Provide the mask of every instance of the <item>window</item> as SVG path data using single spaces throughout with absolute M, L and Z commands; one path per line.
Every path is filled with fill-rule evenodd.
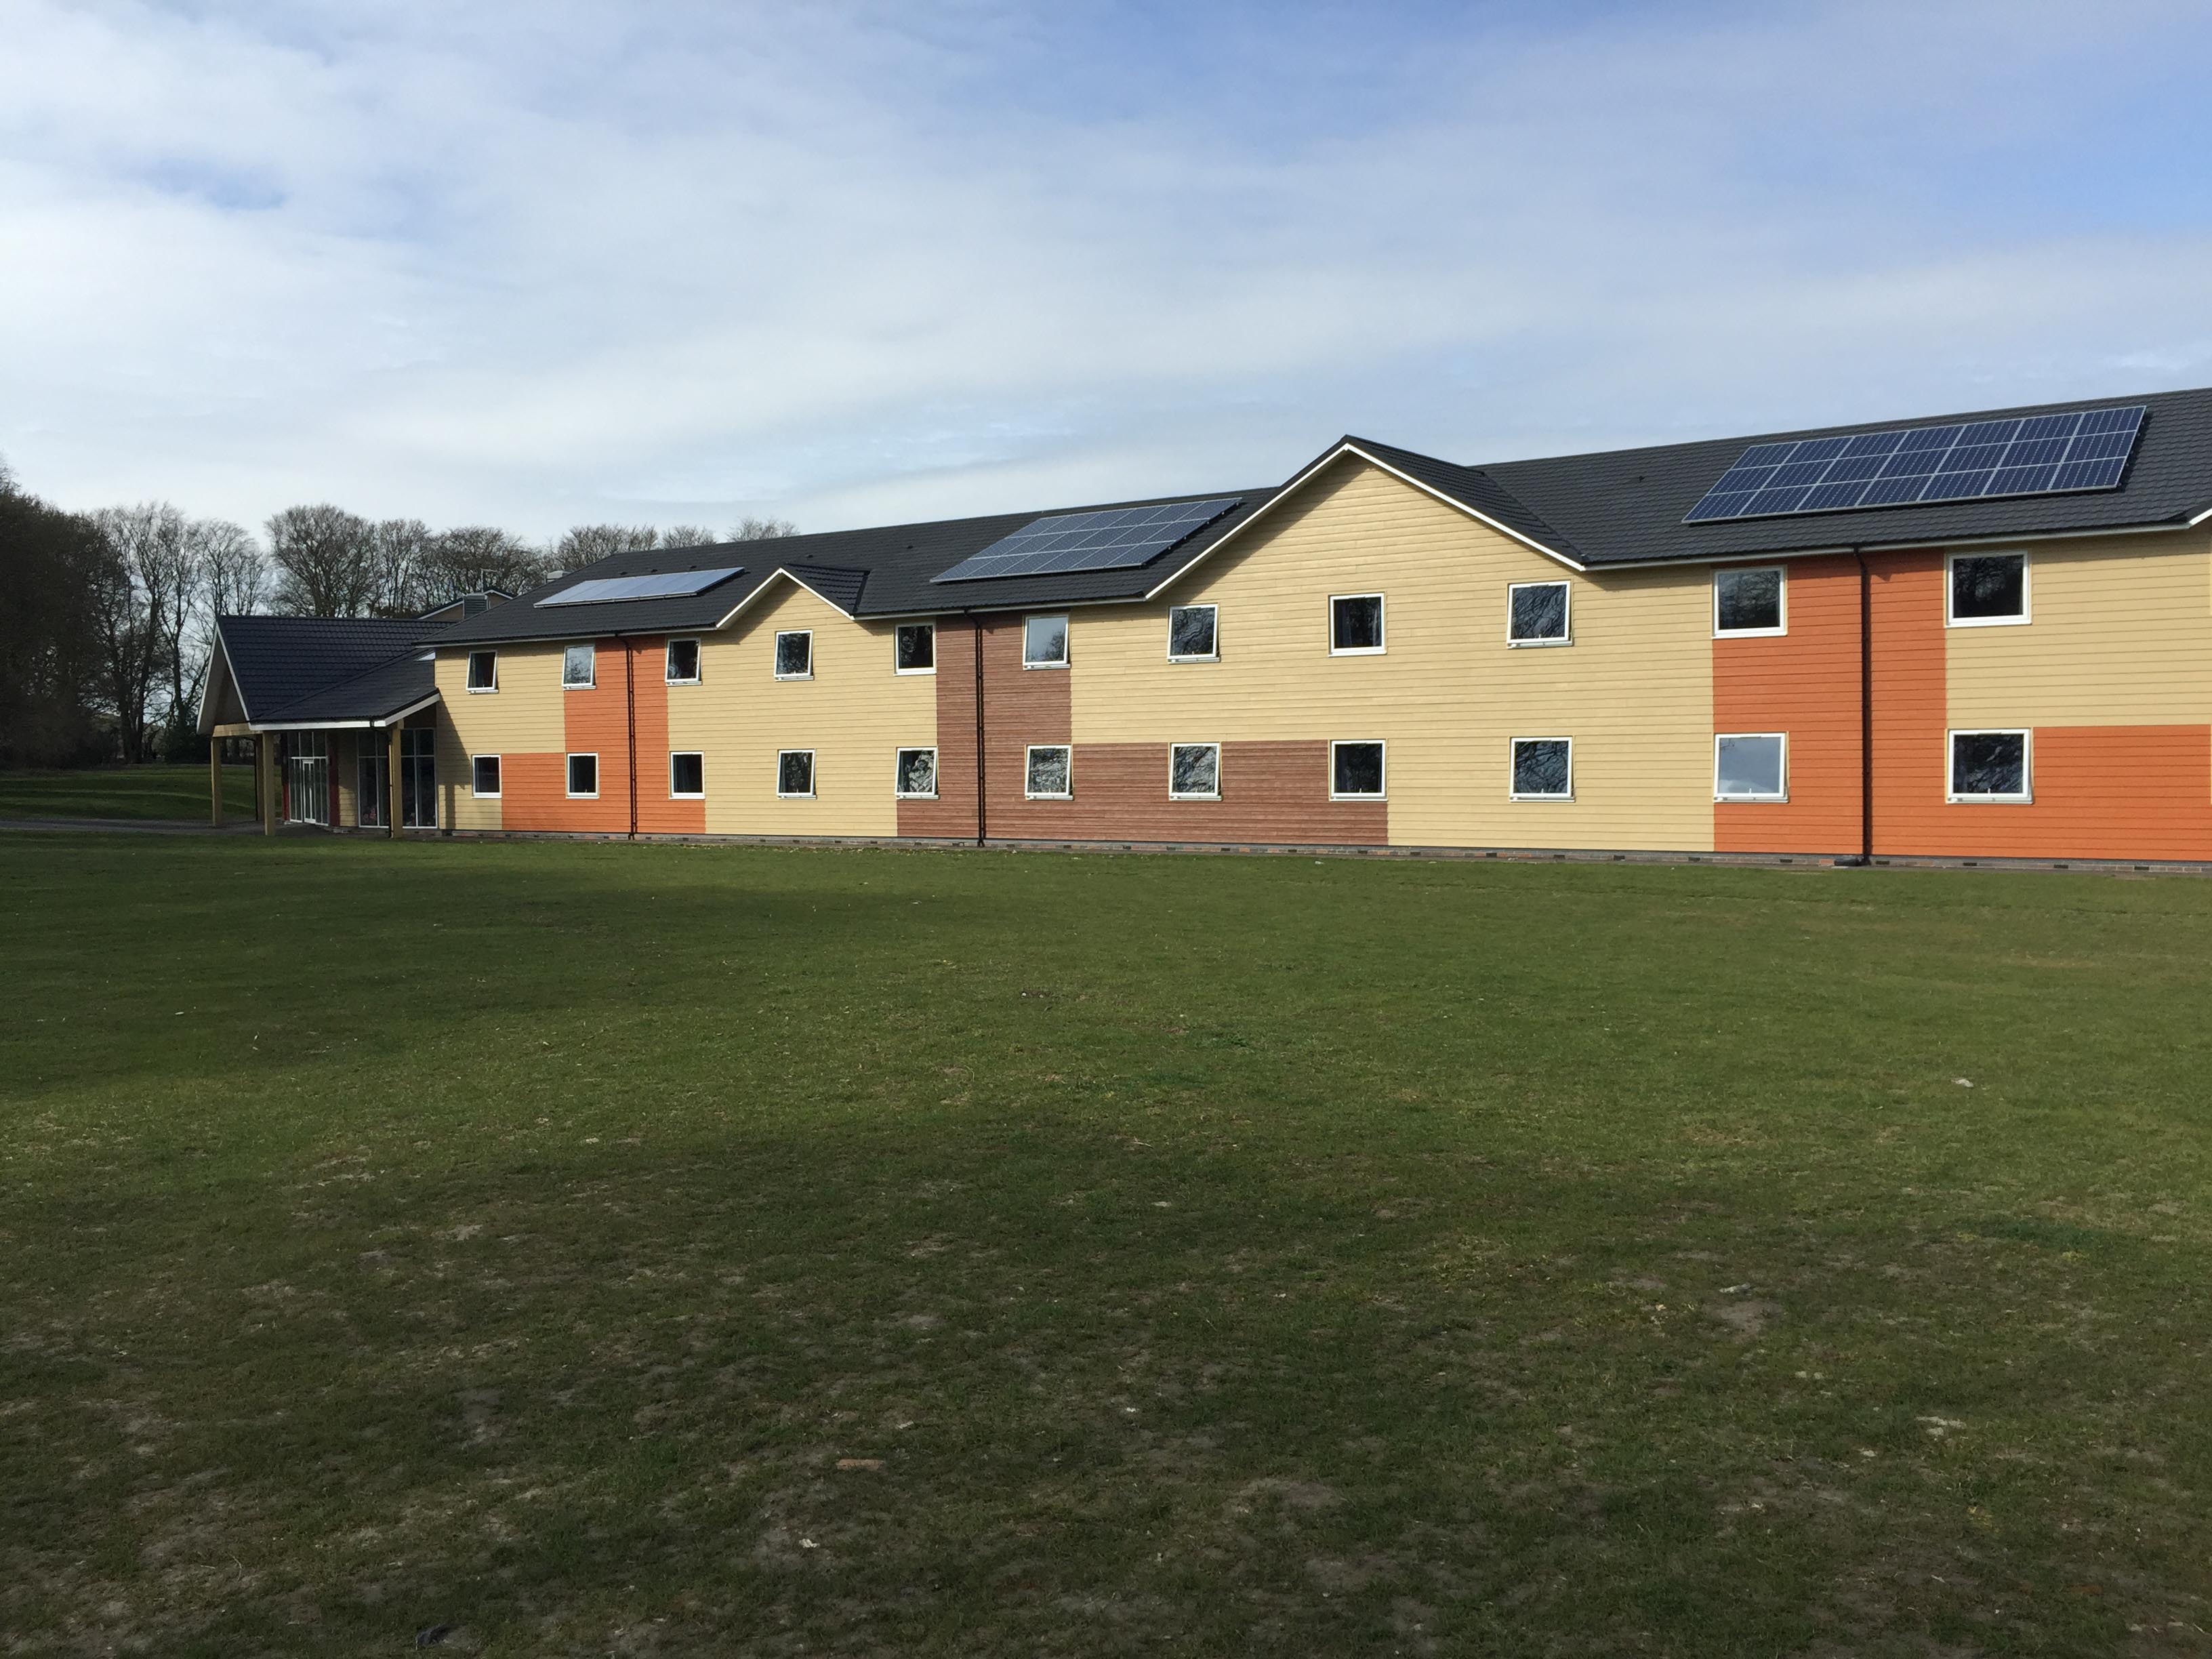
M 794 798 L 811 797 L 814 793 L 814 751 L 792 750 L 778 752 L 777 791 L 780 797 Z
M 1330 597 L 1330 648 L 1332 654 L 1380 653 L 1384 649 L 1383 596 L 1377 594 Z
M 1026 750 L 1025 795 L 1030 799 L 1064 799 L 1072 797 L 1072 750 L 1066 746 L 1031 746 Z
M 571 754 L 567 757 L 567 793 L 570 798 L 595 799 L 598 794 L 597 754 Z
M 670 757 L 670 794 L 672 799 L 703 798 L 703 755 L 697 752 L 672 752 Z
M 696 639 L 671 639 L 666 642 L 665 677 L 666 683 L 672 684 L 699 684 L 701 678 L 701 660 L 700 642 Z
M 775 677 L 779 679 L 804 679 L 812 678 L 811 649 L 811 634 L 810 630 L 777 632 L 775 636 Z
M 473 796 L 478 799 L 498 799 L 501 793 L 501 757 L 494 755 L 471 757 L 471 785 Z
M 1068 665 L 1069 652 L 1067 617 L 1064 615 L 1030 616 L 1025 619 L 1023 662 L 1024 668 L 1063 668 Z
M 1569 584 L 1564 581 L 1510 584 L 1509 591 L 1509 644 L 1517 646 L 1546 646 L 1571 644 L 1569 628 Z
M 1212 604 L 1174 607 L 1170 611 L 1168 654 L 1170 661 L 1207 661 L 1218 659 L 1217 607 Z
M 2025 623 L 2030 619 L 2027 555 L 2023 553 L 1985 555 L 1954 555 L 1949 562 L 1948 623 L 1954 626 L 1982 626 Z
M 1786 632 L 1784 605 L 1785 576 L 1782 567 L 1720 569 L 1713 574 L 1715 637 L 1780 635 Z
M 1715 799 L 1718 801 L 1786 801 L 1786 735 L 1782 733 L 1719 735 L 1715 739 Z
M 895 629 L 895 672 L 902 674 L 923 674 L 935 672 L 934 653 L 935 624 L 932 623 L 898 624 Z
M 1216 744 L 1177 744 L 1170 746 L 1170 796 L 1177 799 L 1217 799 L 1219 796 L 1219 746 Z
M 497 690 L 496 668 L 496 652 L 490 650 L 471 651 L 467 661 L 466 690 L 471 692 L 492 692 Z
M 1382 742 L 1346 741 L 1330 744 L 1331 780 L 1330 792 L 1332 799 L 1382 799 L 1385 793 L 1385 745 Z
M 1563 800 L 1571 799 L 1571 740 L 1566 738 L 1513 739 L 1511 746 L 1512 771 L 1510 797 L 1516 800 Z
M 589 643 L 568 646 L 563 652 L 562 684 L 564 689 L 591 689 L 595 682 L 595 646 Z
M 1950 753 L 1948 799 L 1956 802 L 2027 802 L 2031 800 L 2031 733 L 2025 730 L 1953 732 L 1949 734 Z
M 908 748 L 896 750 L 895 792 L 901 799 L 934 799 L 937 795 L 937 750 L 933 748 Z

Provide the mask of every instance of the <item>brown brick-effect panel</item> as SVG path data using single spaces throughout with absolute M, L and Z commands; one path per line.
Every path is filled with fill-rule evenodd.
M 1071 615 L 1071 669 L 1025 669 L 1022 665 L 1024 615 L 1015 612 L 982 618 L 985 700 L 986 833 L 992 839 L 1079 839 L 1084 833 L 1071 827 L 1081 808 L 1076 800 L 1026 800 L 1026 749 L 1032 744 L 1069 744 L 1072 736 L 1071 675 L 1081 672 L 1079 612 Z M 1079 769 L 1074 787 L 1082 788 Z
M 1097 841 L 1312 845 L 1384 845 L 1389 840 L 1387 803 L 1334 801 L 1329 799 L 1328 743 L 1321 740 L 1229 743 L 1222 744 L 1219 800 L 1178 800 L 1169 798 L 1169 744 L 1099 744 L 1078 745 L 1073 760 L 1073 800 L 1051 804 L 1054 838 Z
M 975 674 L 980 622 L 974 618 L 948 617 L 939 619 L 936 628 L 936 733 L 939 795 L 935 800 L 900 799 L 896 805 L 896 829 L 901 836 L 972 839 L 976 834 L 976 799 Z M 890 755 L 886 753 L 884 787 L 890 787 Z

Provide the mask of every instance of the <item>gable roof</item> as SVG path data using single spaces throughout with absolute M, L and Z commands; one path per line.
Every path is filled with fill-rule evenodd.
M 217 618 L 217 644 L 249 724 L 259 725 L 380 720 L 434 693 L 430 664 L 417 642 L 443 629 L 416 619 L 326 618 L 262 616 L 228 616 Z

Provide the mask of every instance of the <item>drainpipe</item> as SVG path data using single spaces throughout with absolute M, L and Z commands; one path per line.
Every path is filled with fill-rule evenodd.
M 975 633 L 975 702 L 976 790 L 976 845 L 984 846 L 987 836 L 987 795 L 985 754 L 984 671 L 983 662 L 984 629 L 981 614 L 972 617 Z
M 1852 549 L 1858 569 L 1860 597 L 1860 720 L 1862 805 L 1862 848 L 1855 863 L 1861 867 L 1871 866 L 1875 838 L 1874 798 L 1875 768 L 1872 750 L 1874 701 L 1871 613 L 1871 574 L 1863 548 Z
M 625 636 L 621 641 L 623 650 L 625 670 L 626 721 L 628 757 L 629 838 L 635 840 L 638 829 L 637 789 L 637 766 L 634 666 L 634 641 Z

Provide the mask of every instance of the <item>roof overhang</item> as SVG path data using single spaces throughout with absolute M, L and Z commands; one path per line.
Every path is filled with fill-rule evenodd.
M 245 728 L 252 732 L 364 729 L 381 728 L 398 725 L 410 717 L 441 702 L 442 696 L 434 690 L 417 701 L 400 709 L 380 716 L 331 720 L 289 721 L 276 720 L 263 722 L 248 721 Z

